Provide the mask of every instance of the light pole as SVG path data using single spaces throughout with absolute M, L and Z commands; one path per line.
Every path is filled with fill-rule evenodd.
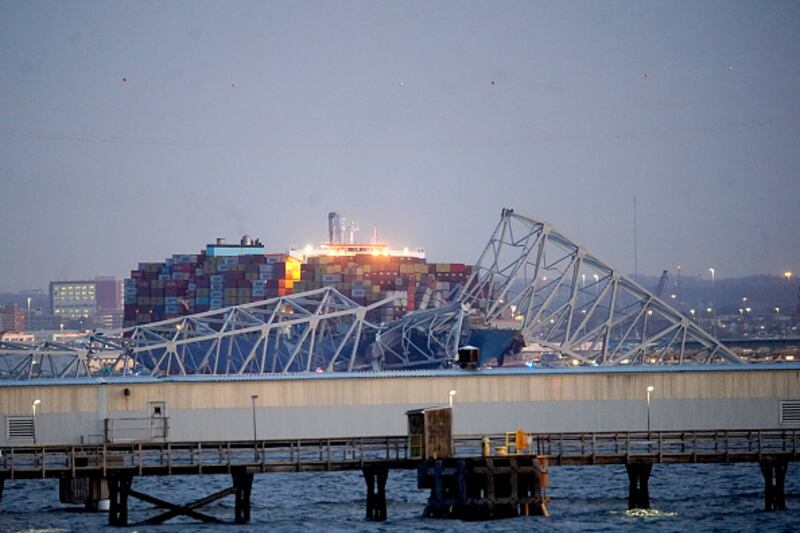
M 254 458 L 255 462 L 259 462 L 259 457 L 257 439 L 256 411 L 256 400 L 258 399 L 258 395 L 253 394 L 255 395 L 251 395 L 252 407 L 253 438 L 254 450 Z
M 256 410 L 256 400 L 258 399 L 258 395 L 251 395 L 252 407 L 252 414 L 253 432 L 253 436 L 254 442 L 257 441 L 257 433 Z
M 455 390 L 450 390 L 448 395 L 449 397 L 449 407 L 453 407 L 454 400 L 454 396 L 455 396 L 457 391 Z
M 716 335 L 715 308 L 715 277 L 716 271 L 714 267 L 709 267 L 708 270 L 711 275 L 711 301 L 712 317 L 711 315 L 712 323 L 712 332 L 715 337 Z
M 37 441 L 36 436 L 36 410 L 37 406 L 41 404 L 41 400 L 39 399 L 34 399 L 32 402 L 32 406 L 33 428 L 33 442 L 35 445 Z
M 654 386 L 650 385 L 651 386 L 647 386 L 646 391 L 647 416 L 647 432 L 650 433 L 651 422 L 650 424 L 651 419 L 650 412 L 651 394 L 654 390 Z

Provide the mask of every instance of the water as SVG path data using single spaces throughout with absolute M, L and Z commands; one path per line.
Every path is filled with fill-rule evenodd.
M 651 511 L 647 513 L 627 513 L 627 476 L 623 466 L 551 467 L 549 517 L 523 517 L 487 522 L 423 519 L 421 515 L 428 492 L 416 489 L 416 473 L 409 471 L 391 472 L 387 485 L 388 522 L 372 523 L 365 521 L 365 489 L 361 472 L 281 474 L 264 474 L 255 476 L 252 497 L 252 523 L 244 526 L 199 523 L 187 518 L 179 517 L 161 526 L 134 526 L 116 529 L 107 528 L 107 514 L 81 512 L 58 503 L 58 486 L 55 480 L 8 481 L 0 509 L 0 532 L 45 532 L 80 531 L 84 533 L 104 528 L 108 531 L 149 531 L 160 532 L 225 530 L 230 532 L 269 531 L 489 531 L 496 532 L 544 529 L 559 531 L 651 531 L 800 532 L 800 466 L 791 463 L 786 481 L 786 501 L 789 511 L 770 513 L 763 512 L 763 479 L 757 464 L 730 465 L 656 465 L 650 479 Z M 231 483 L 228 476 L 175 476 L 134 478 L 134 488 L 169 501 L 189 502 L 227 487 Z M 233 516 L 233 498 L 229 496 L 200 510 L 231 523 Z M 130 522 L 144 519 L 155 514 L 149 505 L 130 498 Z

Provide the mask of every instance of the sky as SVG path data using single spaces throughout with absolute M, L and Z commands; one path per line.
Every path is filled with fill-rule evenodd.
M 141 261 L 157 261 L 176 253 L 196 253 L 219 235 L 233 241 L 247 232 L 275 251 L 326 240 L 328 211 L 336 210 L 360 223 L 362 240 L 368 240 L 375 224 L 382 239 L 397 247 L 425 247 L 430 261 L 475 262 L 505 207 L 547 221 L 623 272 L 634 271 L 633 198 L 638 200 L 638 271 L 657 275 L 662 269 L 706 276 L 713 265 L 717 278 L 800 270 L 800 3 L 788 1 L 518 2 L 421 1 L 87 2 L 0 2 L 0 292 L 43 287 L 51 280 L 127 274 Z

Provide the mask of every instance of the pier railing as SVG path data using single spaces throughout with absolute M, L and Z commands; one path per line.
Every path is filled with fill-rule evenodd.
M 289 472 L 355 470 L 379 463 L 387 468 L 414 468 L 420 461 L 409 458 L 408 436 L 380 437 L 212 442 L 139 443 L 62 446 L 15 446 L 0 448 L 0 477 L 20 478 L 104 475 L 109 471 L 128 471 L 136 475 L 202 474 L 229 473 L 235 468 L 246 467 L 256 472 Z M 753 462 L 773 458 L 797 461 L 800 457 L 800 429 L 770 430 L 560 433 L 527 434 L 527 448 L 510 452 L 549 456 L 550 465 L 574 465 L 652 463 Z M 454 438 L 456 456 L 480 456 L 483 435 L 464 435 Z M 489 439 L 493 452 L 506 444 L 506 435 L 490 435 Z
M 79 476 L 93 474 L 105 474 L 109 471 L 129 471 L 136 475 L 162 475 L 230 473 L 234 468 L 247 467 L 255 471 L 270 472 L 327 471 L 360 469 L 372 462 L 379 462 L 395 468 L 412 468 L 416 463 L 408 459 L 406 436 L 336 439 L 305 439 L 274 441 L 255 441 L 153 443 L 149 442 L 117 444 L 62 446 L 33 446 L 0 448 L 0 475 L 12 478 Z
M 528 434 L 528 453 L 548 456 L 551 464 L 560 465 L 619 464 L 638 462 L 665 463 L 741 462 L 759 461 L 766 457 L 780 456 L 794 461 L 800 457 L 800 428 L 781 430 L 722 430 L 680 431 L 560 433 Z M 458 439 L 459 451 L 479 449 L 483 436 L 471 436 Z M 507 439 L 504 434 L 490 436 L 493 449 L 504 445 Z

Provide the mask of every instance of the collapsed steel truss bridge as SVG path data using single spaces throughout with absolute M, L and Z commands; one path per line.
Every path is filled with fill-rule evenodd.
M 583 364 L 604 366 L 620 364 L 634 364 L 741 363 L 739 358 L 690 319 L 547 223 L 517 214 L 505 208 L 498 224 L 458 299 L 471 308 L 485 327 L 505 321 L 517 322 L 527 344 L 563 354 Z
M 408 369 L 452 365 L 459 347 L 468 341 L 472 327 L 517 329 L 529 347 L 558 353 L 579 364 L 594 366 L 741 363 L 737 356 L 687 317 L 547 223 L 505 210 L 467 282 L 439 307 L 413 312 L 387 324 L 368 321 L 370 311 L 393 302 L 391 298 L 363 307 L 330 287 L 118 330 L 95 332 L 71 344 L 51 342 L 30 344 L 0 341 L 0 379 L 53 378 L 116 375 L 237 375 L 244 374 Z

